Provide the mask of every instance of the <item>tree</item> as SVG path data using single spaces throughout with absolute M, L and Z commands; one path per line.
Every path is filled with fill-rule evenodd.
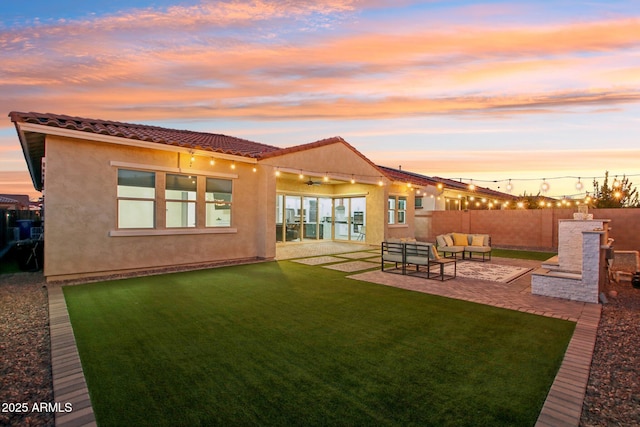
M 552 200 L 540 195 L 539 191 L 537 195 L 528 194 L 525 190 L 522 195 L 518 196 L 517 202 L 509 205 L 509 208 L 514 209 L 540 209 L 545 207 L 548 200 Z
M 640 205 L 637 190 L 629 180 L 624 175 L 620 181 L 616 177 L 610 187 L 608 180 L 609 180 L 608 171 L 605 174 L 603 185 L 601 187 L 599 183 L 595 178 L 593 183 L 595 192 L 593 202 L 594 208 L 610 208 L 639 207 Z

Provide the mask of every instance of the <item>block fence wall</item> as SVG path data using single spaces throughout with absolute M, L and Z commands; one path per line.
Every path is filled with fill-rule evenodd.
M 417 241 L 434 242 L 437 235 L 452 232 L 491 234 L 492 246 L 499 248 L 535 250 L 556 252 L 558 247 L 558 219 L 572 219 L 576 209 L 536 209 L 532 210 L 497 210 L 439 211 L 416 211 L 415 232 Z M 632 208 L 624 209 L 590 209 L 589 213 L 596 219 L 611 219 L 609 237 L 614 239 L 614 250 L 640 250 L 640 209 Z

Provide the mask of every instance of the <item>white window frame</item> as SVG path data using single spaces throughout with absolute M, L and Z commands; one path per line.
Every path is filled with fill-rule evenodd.
M 387 200 L 387 210 L 388 214 L 387 220 L 387 224 L 391 226 L 405 226 L 407 223 L 407 197 L 403 195 L 389 195 Z
M 132 169 L 119 168 L 117 174 L 117 187 L 116 191 L 117 195 L 117 215 L 116 213 L 117 228 L 122 230 L 143 229 L 156 229 L 156 202 L 157 196 L 156 185 L 157 175 L 155 172 Z M 138 172 L 152 175 L 153 183 L 153 187 L 131 186 L 126 186 L 122 185 L 122 187 L 147 188 L 153 188 L 153 197 L 146 197 L 122 194 L 121 192 L 120 175 L 120 171 L 133 172 Z M 147 226 L 124 226 L 121 216 L 123 205 L 128 202 L 132 202 L 134 203 L 141 202 L 146 204 L 151 202 L 151 218 L 147 218 L 151 223 Z
M 224 178 L 214 177 L 207 176 L 205 180 L 205 206 L 206 210 L 205 217 L 205 227 L 210 228 L 219 228 L 230 227 L 233 223 L 233 187 L 234 189 L 233 180 Z M 214 206 L 214 212 L 216 206 L 224 207 L 229 210 L 229 217 L 228 224 L 219 224 L 211 223 L 209 215 L 211 206 Z M 208 188 L 209 180 L 228 181 L 231 188 L 230 193 L 212 191 L 209 193 Z M 215 194 L 229 194 L 229 200 L 215 198 Z M 208 198 L 209 194 L 214 195 L 210 201 Z
M 197 211 L 198 207 L 197 186 L 197 176 L 182 174 L 165 173 L 165 224 L 166 228 L 197 228 Z M 186 190 L 182 189 L 169 188 L 169 176 L 177 177 L 178 179 L 183 178 L 187 180 L 193 180 L 195 188 Z M 174 218 L 170 216 L 171 211 L 170 207 L 179 207 L 181 223 L 180 225 L 169 224 Z M 175 193 L 181 193 L 180 198 L 176 197 Z
M 196 178 L 201 176 L 220 179 L 228 179 L 232 181 L 232 191 L 235 186 L 234 180 L 238 178 L 238 174 L 232 173 L 211 173 L 211 171 L 167 167 L 161 166 L 128 162 L 115 161 L 111 160 L 109 165 L 116 168 L 116 188 L 117 186 L 117 170 L 122 169 L 138 170 L 145 172 L 153 172 L 155 175 L 155 199 L 147 199 L 154 202 L 154 228 L 118 228 L 118 213 L 116 212 L 116 228 L 108 232 L 110 237 L 154 236 L 171 235 L 224 234 L 233 234 L 237 233 L 237 228 L 233 227 L 209 227 L 201 226 L 196 222 L 196 227 L 176 228 L 167 228 L 162 224 L 157 224 L 158 209 L 166 209 L 165 197 L 160 197 L 158 191 L 164 196 L 165 188 L 157 188 L 160 182 L 159 175 L 161 173 L 194 175 Z M 198 203 L 206 203 L 198 197 L 205 192 L 197 192 L 196 212 L 198 212 Z M 117 208 L 119 197 L 116 197 L 116 211 Z M 232 193 L 232 199 L 235 197 Z

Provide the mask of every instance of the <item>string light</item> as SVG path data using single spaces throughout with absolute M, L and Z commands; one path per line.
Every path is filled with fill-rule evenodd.
M 546 198 L 554 198 L 559 199 L 563 197 L 574 200 L 577 195 L 583 203 L 590 203 L 590 199 L 587 199 L 588 193 L 584 194 L 585 184 L 582 180 L 582 176 L 555 176 L 550 178 L 546 177 L 542 179 L 542 183 L 539 188 L 544 193 Z M 505 193 L 507 192 L 512 193 L 517 186 L 513 182 L 520 181 L 536 181 L 540 182 L 540 178 L 513 178 L 498 180 L 486 180 L 470 178 L 455 178 L 455 181 L 468 182 L 467 191 L 478 191 L 478 187 L 475 182 L 498 184 L 504 182 Z M 550 180 L 573 179 L 573 186 L 577 192 L 583 194 L 575 194 L 551 195 L 547 194 L 551 189 Z M 370 178 L 373 182 L 373 175 L 353 174 L 346 175 L 341 171 L 326 171 L 323 179 L 324 183 L 330 181 L 329 177 L 336 175 L 335 179 L 353 183 L 360 180 L 367 182 Z M 438 192 L 435 196 L 442 194 L 447 187 L 444 181 L 430 183 L 424 185 L 428 186 L 434 186 Z M 619 175 L 615 175 L 615 179 L 612 185 L 614 190 L 621 189 L 623 181 L 619 179 Z M 376 180 L 379 186 L 384 186 L 385 175 L 378 175 L 379 179 Z M 306 176 L 321 175 L 318 171 L 312 172 L 311 171 L 305 172 L 299 171 Z M 607 177 L 605 176 L 586 176 L 586 180 L 592 179 L 596 181 Z M 419 194 L 411 183 L 405 182 L 406 188 L 411 188 L 414 193 Z M 623 175 L 626 177 L 640 176 L 640 174 Z M 491 186 L 487 186 L 482 192 L 486 189 L 490 191 L 494 191 Z M 276 176 L 280 176 L 281 172 L 276 169 Z M 277 165 L 270 165 L 277 169 L 281 167 Z M 434 178 L 423 176 L 427 180 Z M 502 200 L 499 204 L 506 206 Z M 496 191 L 500 191 L 500 186 L 498 186 Z M 454 184 L 452 188 L 459 188 Z M 339 177 L 344 175 L 344 179 Z M 620 197 L 623 197 L 622 191 Z M 299 172 L 294 170 L 293 173 Z M 192 150 L 190 154 L 194 154 Z M 511 207 L 515 207 L 514 203 Z
M 619 180 L 618 182 L 617 176 L 617 174 L 614 180 L 612 186 L 614 187 L 612 188 L 616 188 L 620 187 L 621 184 Z
M 549 191 L 550 187 L 551 186 L 547 183 L 545 178 L 543 178 L 543 181 L 541 185 L 541 191 L 545 193 Z

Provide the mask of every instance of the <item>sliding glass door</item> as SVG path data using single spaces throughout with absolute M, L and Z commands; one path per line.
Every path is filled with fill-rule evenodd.
M 353 197 L 337 198 L 289 195 L 278 194 L 276 202 L 276 242 L 291 242 L 329 240 L 338 240 L 353 241 L 364 240 L 366 229 L 366 197 Z

